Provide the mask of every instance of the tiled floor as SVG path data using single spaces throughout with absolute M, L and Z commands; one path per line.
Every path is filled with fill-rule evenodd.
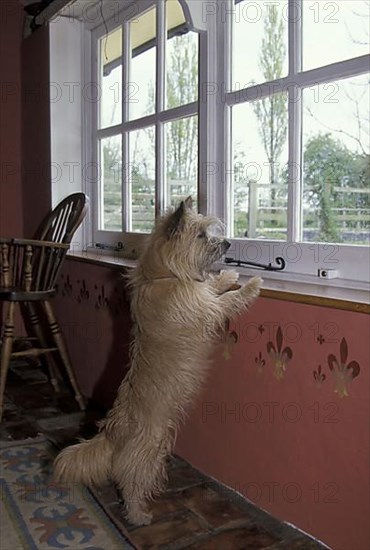
M 96 495 L 118 527 L 128 536 L 136 548 L 144 550 L 154 549 L 173 550 L 187 548 L 193 550 L 214 550 L 263 549 L 306 550 L 321 549 L 325 547 L 296 530 L 261 511 L 234 493 L 229 491 L 203 475 L 178 457 L 171 459 L 168 486 L 164 495 L 153 503 L 152 510 L 154 517 L 152 524 L 144 527 L 134 528 L 124 521 L 122 507 L 113 485 L 95 491 Z M 13 366 L 8 376 L 6 396 L 6 408 L 0 428 L 0 439 L 6 441 L 34 437 L 41 433 L 62 447 L 73 442 L 81 435 L 86 437 L 96 432 L 95 423 L 103 412 L 92 408 L 85 413 L 80 412 L 69 392 L 65 389 L 57 397 L 40 368 L 23 364 Z

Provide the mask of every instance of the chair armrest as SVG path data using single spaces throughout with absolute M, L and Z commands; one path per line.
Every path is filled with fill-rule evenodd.
M 59 249 L 63 249 L 68 250 L 70 247 L 70 245 L 65 243 L 55 243 L 51 241 L 46 241 L 30 239 L 21 239 L 15 238 L 17 239 L 13 239 L 9 240 L 8 244 L 27 246 L 27 245 L 32 246 L 45 247 Z M 1 240 L 0 239 L 0 244 L 2 244 Z
M 7 289 L 11 288 L 15 288 L 19 291 L 26 292 L 54 291 L 56 279 L 60 271 L 64 259 L 67 252 L 70 247 L 69 243 L 56 243 L 47 241 L 28 239 L 0 239 L 0 287 Z

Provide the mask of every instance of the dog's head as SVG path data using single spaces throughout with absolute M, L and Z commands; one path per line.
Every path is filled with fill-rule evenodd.
M 193 211 L 191 197 L 187 198 L 176 210 L 169 213 L 159 221 L 150 238 L 147 249 L 146 262 L 149 254 L 156 264 L 157 269 L 162 266 L 163 271 L 168 271 L 180 279 L 200 279 L 216 260 L 220 259 L 231 244 L 221 234 L 221 224 L 217 218 L 203 216 Z

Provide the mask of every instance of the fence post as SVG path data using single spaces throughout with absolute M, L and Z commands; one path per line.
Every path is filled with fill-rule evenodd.
M 257 213 L 257 183 L 253 180 L 249 180 L 249 190 L 248 213 L 248 238 L 256 238 Z

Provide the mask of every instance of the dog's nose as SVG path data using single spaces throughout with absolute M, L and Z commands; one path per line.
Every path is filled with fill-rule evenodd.
M 229 249 L 231 245 L 231 243 L 225 239 L 223 243 L 224 245 L 225 251 Z

